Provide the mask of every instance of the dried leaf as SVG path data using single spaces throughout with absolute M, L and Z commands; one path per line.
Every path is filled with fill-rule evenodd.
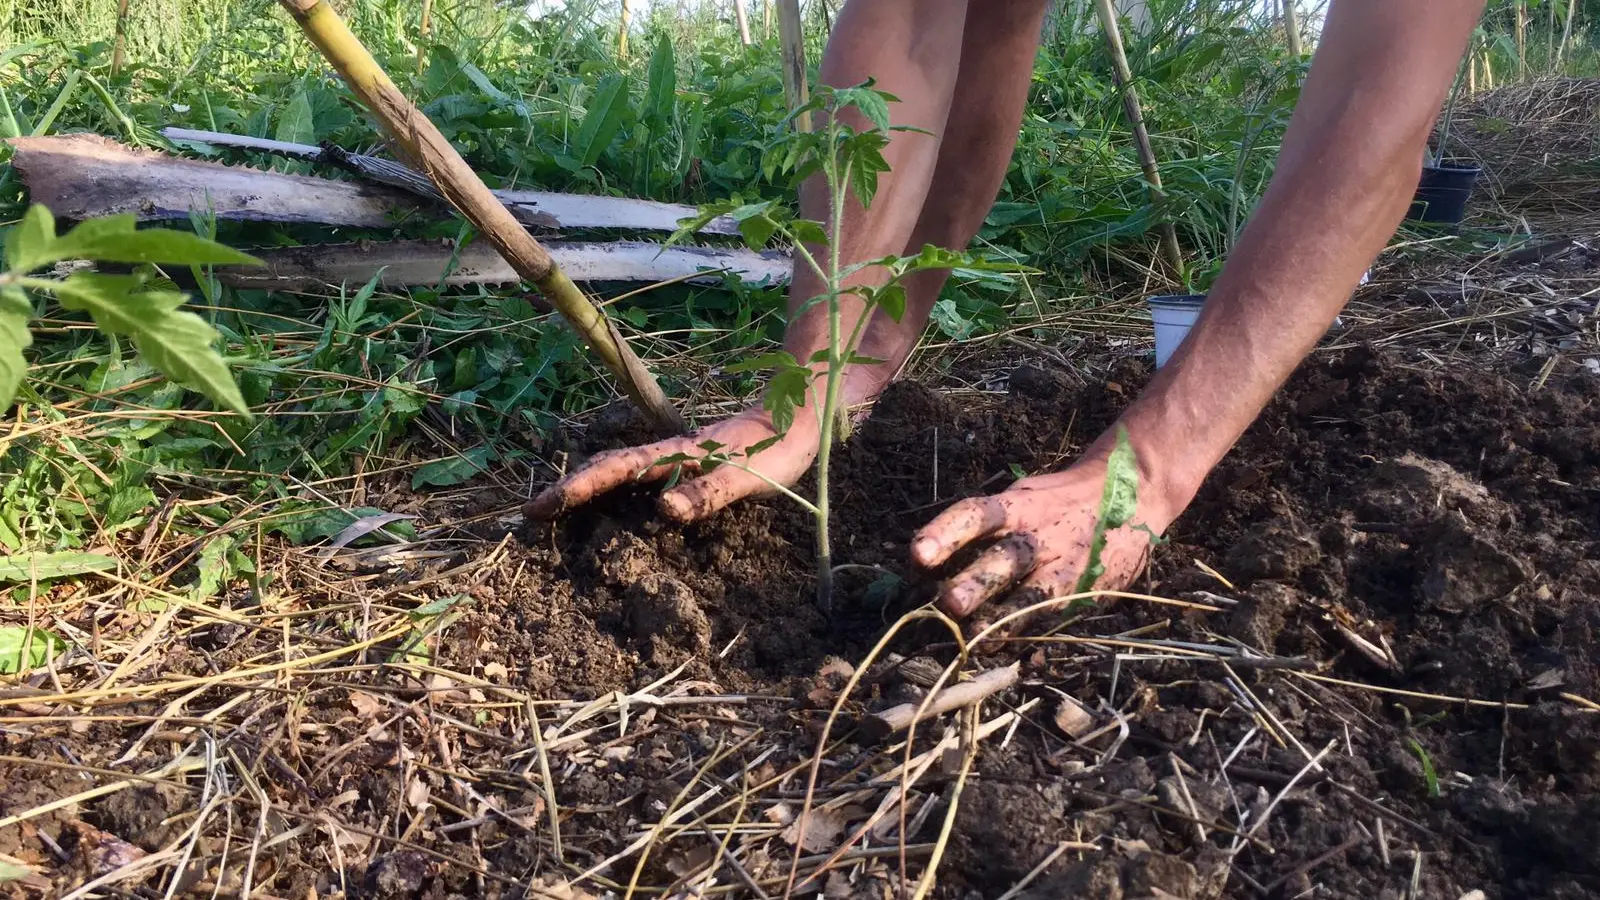
M 413 776 L 406 789 L 406 801 L 411 807 L 419 809 L 427 805 L 430 797 L 430 790 L 427 784 L 418 776 Z
M 90 872 L 97 877 L 131 864 L 147 855 L 145 851 L 113 834 L 101 830 L 84 822 L 73 822 L 71 827 L 78 833 L 78 839 L 75 850 L 83 857 Z
M 1089 732 L 1094 726 L 1094 717 L 1073 698 L 1062 697 L 1055 713 L 1054 720 L 1058 728 L 1070 738 L 1077 738 Z
M 845 819 L 842 813 L 823 807 L 818 807 L 791 823 L 783 832 L 784 841 L 809 853 L 821 853 L 834 849 L 845 830 Z
M 361 718 L 376 719 L 384 706 L 383 700 L 372 694 L 352 690 L 349 701 L 352 708 Z
M 848 900 L 852 893 L 852 887 L 849 878 L 841 871 L 836 869 L 830 873 L 826 881 L 822 895 L 825 900 Z
M 490 662 L 484 665 L 483 671 L 484 678 L 489 680 L 506 679 L 509 673 L 507 667 L 500 663 L 496 662 Z

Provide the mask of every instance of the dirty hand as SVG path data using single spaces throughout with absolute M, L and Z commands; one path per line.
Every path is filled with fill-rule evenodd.
M 660 464 L 656 461 L 678 454 L 705 456 L 702 444 L 711 440 L 723 446 L 718 452 L 773 481 L 788 487 L 809 469 L 817 449 L 817 427 L 813 418 L 800 409 L 792 426 L 780 441 L 747 458 L 742 455 L 747 449 L 777 434 L 768 412 L 756 407 L 688 435 L 641 446 L 600 453 L 538 495 L 525 510 L 530 518 L 548 520 L 629 483 L 666 480 L 680 464 L 685 474 L 699 472 L 700 464 L 694 461 Z M 700 520 L 741 499 L 776 492 L 764 478 L 733 465 L 724 464 L 664 491 L 659 500 L 661 515 L 681 524 Z
M 963 500 L 951 506 L 917 533 L 911 545 L 912 562 L 930 570 L 943 564 L 963 548 L 981 540 L 994 540 L 972 563 L 940 584 L 937 603 L 948 615 L 963 619 L 986 602 L 1007 594 L 1017 607 L 1071 593 L 1089 562 L 1089 551 L 1104 487 L 1106 464 L 1103 456 L 1093 456 L 1061 472 L 1021 479 L 1000 494 Z M 1141 495 L 1133 524 L 1108 532 L 1100 560 L 1105 570 L 1093 587 L 1104 590 L 1123 589 L 1138 575 L 1147 560 L 1152 538 L 1140 525 L 1159 535 L 1176 514 Z M 1000 609 L 985 617 L 995 620 L 1010 609 Z

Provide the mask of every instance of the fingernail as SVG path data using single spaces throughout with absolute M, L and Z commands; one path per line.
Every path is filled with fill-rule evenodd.
M 662 515 L 681 524 L 692 521 L 694 512 L 692 502 L 675 491 L 670 491 L 660 496 L 659 507 Z
M 937 543 L 932 538 L 923 538 L 915 541 L 912 546 L 912 554 L 916 561 L 925 565 L 933 559 L 938 549 Z

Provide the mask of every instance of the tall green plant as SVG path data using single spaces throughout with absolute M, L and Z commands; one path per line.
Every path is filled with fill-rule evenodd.
M 843 261 L 839 237 L 847 205 L 852 198 L 866 208 L 873 202 L 879 176 L 889 169 L 883 153 L 891 132 L 918 130 L 890 124 L 889 104 L 897 99 L 868 82 L 850 88 L 819 87 L 806 103 L 792 110 L 763 150 L 762 165 L 768 178 L 787 174 L 795 183 L 815 176 L 827 185 L 828 217 L 826 223 L 799 219 L 780 201 L 745 202 L 739 198 L 702 206 L 697 216 L 684 221 L 672 241 L 684 240 L 715 217 L 726 215 L 735 220 L 748 245 L 757 250 L 776 237 L 792 245 L 797 263 L 810 269 L 824 285 L 824 291 L 796 307 L 796 317 L 821 306 L 828 320 L 828 345 L 803 361 L 786 351 L 771 352 L 730 369 L 767 372 L 770 380 L 763 400 L 778 434 L 738 454 L 724 453 L 722 445 L 709 441 L 701 445 L 702 455 L 679 454 L 659 461 L 665 463 L 694 461 L 704 468 L 731 464 L 760 477 L 812 514 L 816 522 L 817 600 L 824 609 L 831 608 L 834 567 L 830 531 L 830 480 L 833 444 L 844 423 L 840 400 L 846 367 L 884 362 L 855 353 L 864 329 L 876 310 L 899 322 L 906 308 L 905 278 L 919 271 L 961 268 L 975 270 L 1015 270 L 1016 266 L 997 266 L 951 250 L 926 245 L 916 256 L 891 256 L 852 263 Z M 815 498 L 805 497 L 749 468 L 748 459 L 779 441 L 793 424 L 796 409 L 809 404 L 817 411 L 819 430 L 815 467 L 817 482 Z M 851 274 L 877 266 L 889 273 L 881 284 L 846 286 Z M 845 323 L 840 300 L 850 294 L 860 298 L 864 309 L 855 323 Z M 871 126 L 857 131 L 837 114 L 846 109 L 857 109 Z M 790 125 L 806 114 L 826 124 L 810 132 Z
M 145 265 L 156 263 L 194 265 L 258 263 L 253 257 L 197 235 L 158 229 L 138 230 L 132 214 L 89 220 L 58 236 L 55 221 L 48 209 L 36 203 L 5 236 L 4 271 L 0 273 L 0 410 L 9 407 L 27 372 L 23 351 L 31 345 L 30 321 L 35 317 L 34 296 L 50 297 L 64 309 L 88 313 L 102 333 L 130 337 L 140 353 L 156 370 L 246 417 L 249 409 L 215 345 L 218 334 L 201 316 L 180 309 L 186 295 L 159 285 L 148 271 L 120 274 L 80 271 L 38 273 L 45 268 L 76 260 Z

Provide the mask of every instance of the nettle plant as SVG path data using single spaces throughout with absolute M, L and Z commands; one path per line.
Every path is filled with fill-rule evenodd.
M 833 445 L 849 426 L 840 396 L 847 365 L 882 365 L 884 361 L 856 353 L 865 326 L 877 310 L 898 322 L 906 310 L 905 278 L 919 271 L 950 269 L 1014 274 L 1025 270 L 1013 264 L 989 262 L 969 254 L 927 245 L 915 256 L 891 256 L 845 264 L 838 239 L 849 200 L 870 207 L 880 175 L 890 168 L 882 154 L 892 132 L 923 130 L 890 124 L 889 104 L 898 98 L 867 83 L 847 88 L 819 87 L 806 104 L 790 112 L 763 149 L 762 166 L 768 180 L 785 175 L 796 185 L 815 176 L 827 185 L 828 221 L 801 220 L 781 201 L 745 202 L 739 197 L 701 206 L 697 216 L 683 220 L 670 242 L 687 239 L 712 219 L 726 215 L 735 220 L 748 247 L 759 250 L 775 240 L 791 245 L 798 266 L 808 267 L 823 284 L 823 291 L 795 308 L 796 318 L 820 306 L 827 312 L 828 345 L 804 361 L 781 349 L 730 367 L 728 371 L 768 373 L 763 405 L 771 416 L 777 434 L 744 450 L 731 452 L 714 440 L 699 444 L 700 454 L 675 454 L 656 461 L 660 464 L 694 462 L 705 471 L 720 465 L 736 466 L 760 477 L 777 491 L 806 509 L 816 520 L 817 601 L 824 610 L 831 609 L 835 571 L 829 532 L 830 467 Z M 750 459 L 783 438 L 794 422 L 796 409 L 810 404 L 817 412 L 819 431 L 815 461 L 816 494 L 810 499 L 750 468 Z M 847 285 L 853 273 L 879 266 L 886 277 L 870 285 Z M 864 306 L 858 321 L 846 324 L 840 301 L 853 294 Z M 839 111 L 855 108 L 872 127 L 858 129 L 840 120 Z M 806 113 L 820 122 L 808 132 L 793 126 Z
M 201 267 L 216 264 L 260 264 L 255 258 L 195 234 L 158 229 L 138 229 L 131 213 L 84 221 L 58 237 L 54 217 L 43 205 L 33 205 L 4 238 L 4 270 L 0 272 L 0 412 L 10 407 L 27 374 L 23 352 L 31 343 L 30 322 L 36 317 L 35 298 L 49 297 L 66 310 L 86 312 L 103 334 L 130 337 L 141 356 L 163 374 L 247 418 L 249 409 L 215 344 L 219 333 L 198 314 L 180 309 L 187 297 L 156 276 L 149 264 L 172 264 L 193 266 L 197 281 L 207 282 Z M 57 265 L 81 260 L 136 265 L 135 272 L 123 274 L 67 269 Z

